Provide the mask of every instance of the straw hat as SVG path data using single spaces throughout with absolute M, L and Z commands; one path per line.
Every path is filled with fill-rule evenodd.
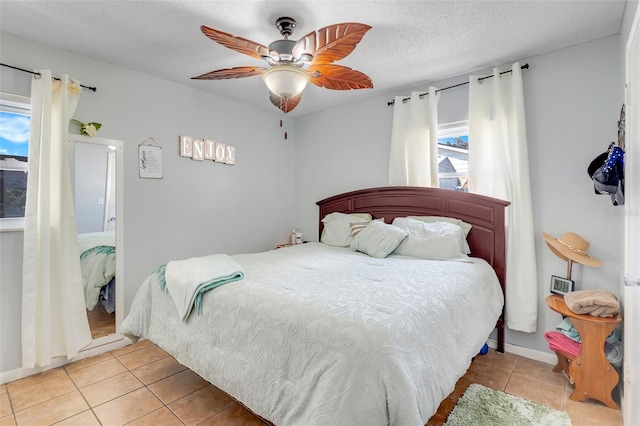
M 575 233 L 571 232 L 564 233 L 560 238 L 556 238 L 544 232 L 541 233 L 551 251 L 564 260 L 571 260 L 584 265 L 598 267 L 603 266 L 603 262 L 590 256 L 587 252 L 590 243 Z

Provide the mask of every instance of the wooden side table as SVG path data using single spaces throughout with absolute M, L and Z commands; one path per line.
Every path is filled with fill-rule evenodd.
M 579 401 L 588 398 L 599 400 L 611 408 L 618 409 L 617 404 L 613 401 L 611 394 L 619 379 L 617 372 L 607 360 L 604 348 L 605 340 L 622 320 L 620 314 L 610 318 L 576 314 L 567 307 L 562 296 L 556 295 L 551 295 L 546 298 L 546 302 L 549 307 L 563 316 L 571 318 L 571 322 L 581 336 L 581 352 L 577 357 L 560 350 L 556 351 L 558 362 L 552 371 L 557 372 L 563 371 L 568 380 L 573 381 L 575 389 L 568 399 Z

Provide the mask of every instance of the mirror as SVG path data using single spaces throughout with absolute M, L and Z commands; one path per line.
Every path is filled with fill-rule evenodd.
M 75 196 L 75 207 L 78 236 L 78 245 L 81 261 L 87 315 L 94 343 L 102 344 L 121 338 L 116 332 L 123 318 L 123 248 L 123 229 L 118 219 L 122 217 L 123 207 L 123 146 L 122 141 L 79 135 L 70 135 L 70 161 L 72 172 L 71 178 Z

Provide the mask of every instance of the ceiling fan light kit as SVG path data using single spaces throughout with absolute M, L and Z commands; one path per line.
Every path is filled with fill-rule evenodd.
M 193 78 L 203 80 L 218 80 L 249 77 L 260 74 L 269 91 L 269 98 L 273 105 L 287 113 L 294 109 L 301 100 L 302 93 L 309 81 L 319 87 L 335 90 L 345 90 L 373 88 L 373 84 L 370 78 L 359 71 L 332 63 L 347 56 L 353 51 L 364 35 L 372 27 L 358 23 L 344 23 L 331 25 L 312 32 L 297 41 L 288 39 L 296 25 L 294 18 L 283 17 L 276 20 L 276 26 L 284 39 L 274 41 L 267 46 L 205 26 L 201 26 L 202 33 L 212 40 L 228 48 L 255 58 L 264 60 L 269 64 L 269 68 L 247 66 L 224 69 L 209 72 Z
M 273 93 L 282 98 L 288 99 L 298 95 L 303 91 L 310 79 L 309 74 L 296 67 L 289 65 L 279 65 L 265 70 L 262 74 L 262 78 L 269 90 Z

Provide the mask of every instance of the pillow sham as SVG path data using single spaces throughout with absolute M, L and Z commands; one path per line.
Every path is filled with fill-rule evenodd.
M 407 232 L 395 226 L 387 224 L 380 220 L 369 221 L 367 226 L 360 231 L 353 239 L 351 246 L 352 249 L 362 252 L 372 257 L 379 258 L 384 258 L 396 249 L 407 236 Z
M 352 238 L 350 223 L 357 221 L 364 221 L 369 222 L 373 217 L 367 213 L 356 213 L 348 214 L 335 212 L 327 215 L 322 219 L 324 225 L 321 237 L 321 242 L 331 246 L 347 247 L 351 244 L 353 237 Z
M 457 225 L 461 227 L 464 232 L 462 246 L 463 244 L 463 250 L 465 254 L 470 254 L 471 252 L 470 248 L 466 239 L 469 233 L 472 228 L 472 225 L 459 219 L 455 218 L 446 217 L 440 216 L 408 216 L 409 218 L 417 220 L 428 223 L 445 222 L 449 222 Z
M 400 217 L 393 220 L 393 225 L 407 232 L 408 236 L 394 251 L 395 254 L 405 255 L 423 259 L 442 260 L 447 260 L 463 258 L 467 257 L 463 250 L 462 243 L 464 233 L 461 227 L 453 223 L 444 221 L 431 223 L 421 221 L 407 217 L 405 218 Z

